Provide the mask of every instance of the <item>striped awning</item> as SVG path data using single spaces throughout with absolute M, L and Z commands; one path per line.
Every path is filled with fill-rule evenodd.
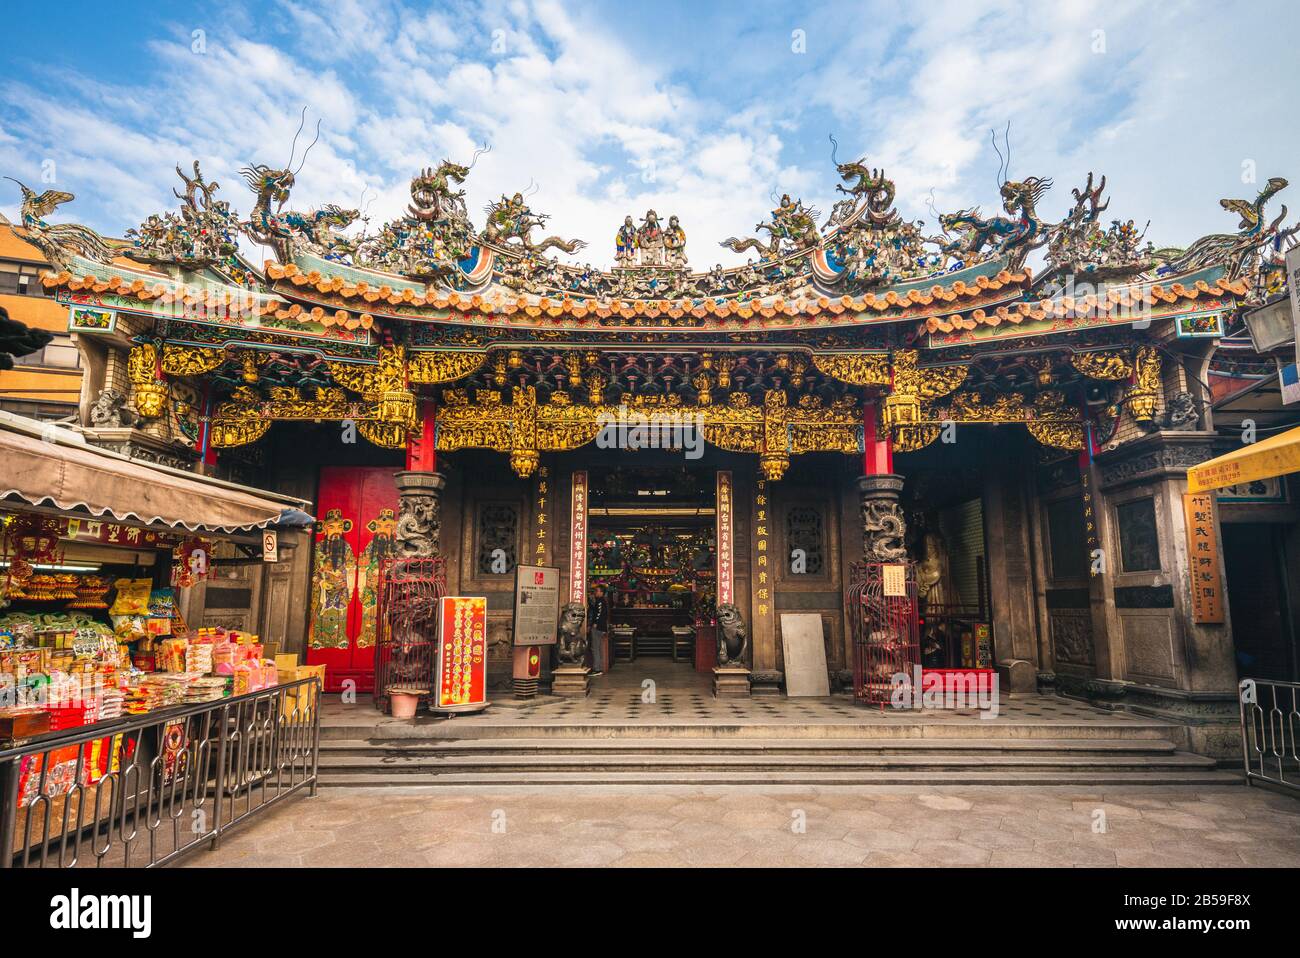
M 262 528 L 279 521 L 283 515 L 310 507 L 303 501 L 165 467 L 150 465 L 86 443 L 74 432 L 32 421 L 15 421 L 17 417 L 0 417 L 0 498 L 63 511 L 175 529 L 232 533 Z

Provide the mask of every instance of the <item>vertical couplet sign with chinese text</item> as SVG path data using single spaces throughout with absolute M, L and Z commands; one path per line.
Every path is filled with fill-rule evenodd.
M 1183 499 L 1188 551 L 1193 619 L 1196 624 L 1221 624 L 1225 622 L 1220 570 L 1220 560 L 1214 518 L 1214 492 L 1185 493 Z
M 550 493 L 550 471 L 548 465 L 542 463 L 539 467 L 535 482 L 534 510 L 535 544 L 532 561 L 538 566 L 548 566 L 550 543 L 549 535 L 550 525 L 549 509 Z
M 486 598 L 445 596 L 440 601 L 436 711 L 466 711 L 482 709 L 486 704 Z
M 1100 574 L 1104 571 L 1104 562 L 1096 561 L 1102 556 L 1094 493 L 1096 485 L 1096 467 L 1093 459 L 1091 445 L 1092 441 L 1090 425 L 1085 434 L 1086 447 L 1079 455 L 1080 481 L 1084 529 L 1087 553 L 1086 559 L 1091 577 Z
M 572 477 L 570 545 L 570 602 L 586 605 L 588 531 L 588 475 L 586 471 L 575 471 Z
M 773 636 L 775 625 L 773 580 L 769 563 L 769 510 L 768 481 L 764 478 L 759 478 L 755 481 L 753 504 L 753 552 L 755 567 L 753 579 L 753 628 L 750 635 L 758 650 L 758 642 L 768 636 Z
M 716 475 L 716 604 L 720 606 L 734 603 L 734 558 L 733 525 L 734 503 L 732 473 L 728 471 L 719 471 Z

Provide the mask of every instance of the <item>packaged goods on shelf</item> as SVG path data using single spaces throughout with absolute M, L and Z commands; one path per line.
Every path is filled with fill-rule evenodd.
M 152 580 L 145 578 L 136 579 L 120 578 L 113 583 L 117 593 L 110 609 L 110 614 L 121 616 L 148 615 L 152 590 Z

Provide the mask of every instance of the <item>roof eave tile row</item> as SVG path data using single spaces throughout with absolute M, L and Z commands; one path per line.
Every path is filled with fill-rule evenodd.
M 683 317 L 762 318 L 853 314 L 957 302 L 1016 285 L 1026 285 L 1031 279 L 1030 271 L 1002 271 L 991 277 L 979 276 L 972 284 L 960 280 L 947 287 L 936 285 L 927 290 L 914 289 L 902 295 L 895 291 L 860 296 L 783 298 L 778 296 L 769 301 L 741 303 L 733 300 L 597 300 L 509 295 L 498 291 L 484 295 L 431 290 L 422 296 L 410 289 L 395 290 L 390 286 L 348 281 L 338 276 L 327 276 L 317 271 L 304 271 L 295 264 L 266 263 L 266 273 L 272 280 L 285 280 L 295 286 L 361 304 L 381 304 L 493 314 L 585 318 Z
M 247 294 L 237 289 L 227 288 L 220 291 L 196 289 L 183 284 L 151 283 L 141 278 L 127 279 L 115 274 L 103 278 L 88 274 L 76 277 L 68 270 L 48 272 L 41 275 L 42 285 L 48 289 L 65 289 L 72 292 L 110 293 L 135 299 L 143 303 L 155 303 L 171 306 L 218 308 L 233 315 L 272 316 L 278 319 L 294 319 L 304 311 L 302 307 L 276 298 Z M 330 316 L 332 321 L 342 324 L 350 321 L 360 326 L 367 325 L 347 310 L 339 310 Z M 311 310 L 312 317 L 321 322 L 316 310 Z
M 980 326 L 996 327 L 1006 323 L 1012 324 L 1048 320 L 1065 320 L 1083 317 L 1107 317 L 1114 312 L 1176 304 L 1184 300 L 1195 301 L 1202 297 L 1242 297 L 1249 291 L 1245 280 L 1231 281 L 1220 279 L 1211 284 L 1200 279 L 1189 286 L 1175 281 L 1166 287 L 1158 284 L 1142 289 L 1134 287 L 1110 288 L 1103 297 L 1091 294 L 1077 298 L 1045 299 L 999 306 L 992 310 L 976 309 L 969 312 L 929 318 L 919 326 L 922 333 L 948 333 L 958 330 L 972 330 Z

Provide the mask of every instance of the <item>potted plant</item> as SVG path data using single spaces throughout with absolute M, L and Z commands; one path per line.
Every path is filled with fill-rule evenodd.
M 391 714 L 394 719 L 414 719 L 419 703 L 420 697 L 429 694 L 429 689 L 410 685 L 396 685 L 388 687 L 387 692 L 389 697 Z

